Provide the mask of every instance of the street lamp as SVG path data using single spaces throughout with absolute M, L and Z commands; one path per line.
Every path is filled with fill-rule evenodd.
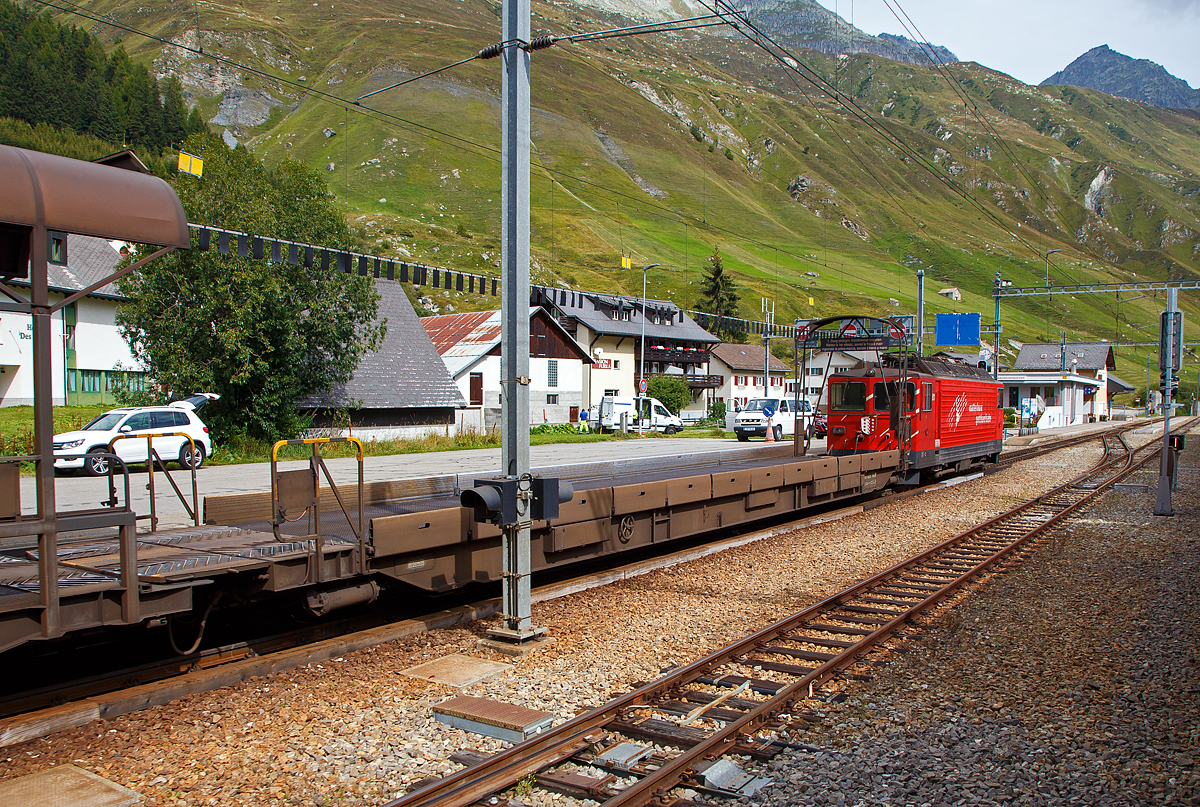
M 658 263 L 655 263 L 643 266 L 643 287 L 641 321 L 641 331 L 639 383 L 638 391 L 640 395 L 645 395 L 640 386 L 646 383 L 645 372 L 645 352 L 646 348 L 645 339 L 645 331 L 647 315 L 646 309 L 647 303 L 647 273 L 650 268 L 655 268 L 662 265 Z M 639 434 L 643 433 L 641 422 L 641 416 L 639 411 Z
M 1050 286 L 1049 277 L 1049 255 L 1056 253 L 1064 251 L 1060 249 L 1047 250 L 1045 254 L 1046 268 L 1046 286 L 1049 287 Z

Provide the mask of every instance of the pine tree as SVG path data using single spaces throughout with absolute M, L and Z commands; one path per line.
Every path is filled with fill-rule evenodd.
M 701 282 L 701 299 L 697 304 L 698 309 L 715 317 L 736 317 L 740 300 L 736 285 L 731 277 L 724 272 L 723 261 L 718 248 L 714 248 L 714 253 L 706 262 L 705 274 Z M 745 334 L 735 333 L 727 328 L 714 327 L 708 329 L 725 341 L 741 341 Z
M 163 132 L 166 145 L 176 146 L 184 140 L 188 134 L 187 129 L 187 110 L 183 100 L 181 83 L 176 76 L 168 76 L 160 85 L 163 101 L 162 106 Z

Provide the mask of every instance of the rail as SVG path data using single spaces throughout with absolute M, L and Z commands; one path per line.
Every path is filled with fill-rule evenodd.
M 308 537 L 315 542 L 315 561 L 314 582 L 323 582 L 324 572 L 322 563 L 325 539 L 321 531 L 320 484 L 320 473 L 323 472 L 330 488 L 358 543 L 356 565 L 358 574 L 365 574 L 368 549 L 366 542 L 364 483 L 364 452 L 362 442 L 355 437 L 320 437 L 277 441 L 271 451 L 271 524 L 275 539 L 280 542 L 293 540 L 282 535 L 280 529 L 282 523 L 298 521 L 305 513 L 311 513 L 313 530 Z M 320 453 L 320 445 L 351 442 L 356 446 L 358 471 L 356 508 L 357 512 L 357 525 L 349 510 Z M 311 445 L 308 471 L 278 471 L 279 449 L 288 445 Z M 288 519 L 287 510 L 301 509 L 301 515 Z
M 778 742 L 754 735 L 790 714 L 821 685 L 858 661 L 914 618 L 976 578 L 1029 547 L 1038 537 L 1158 454 L 1151 442 L 1137 466 L 1123 435 L 1104 435 L 1106 453 L 1094 468 L 1049 491 L 812 606 L 614 700 L 389 803 L 388 807 L 463 807 L 500 794 L 530 775 L 540 788 L 562 793 L 563 778 L 548 770 L 568 760 L 599 768 L 608 767 L 601 749 L 634 740 L 646 741 L 643 762 L 615 767 L 619 777 L 636 777 L 625 789 L 610 788 L 611 778 L 569 777 L 572 787 L 586 789 L 590 798 L 607 807 L 672 802 L 670 790 L 681 785 L 708 794 L 739 797 L 752 794 L 715 788 L 702 776 L 707 764 L 730 752 L 767 758 L 780 749 Z M 687 687 L 747 688 L 755 697 L 733 698 Z M 698 707 L 708 706 L 703 729 L 693 725 Z M 1113 460 L 1110 438 L 1120 442 L 1123 456 Z M 675 755 L 653 750 L 653 745 L 682 749 Z

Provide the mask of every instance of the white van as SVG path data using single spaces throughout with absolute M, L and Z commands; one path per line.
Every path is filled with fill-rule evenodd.
M 599 407 L 598 423 L 602 430 L 608 432 L 620 430 L 623 414 L 629 429 L 638 431 L 653 429 L 671 435 L 681 430 L 683 424 L 679 417 L 671 414 L 661 402 L 651 397 L 626 397 L 604 396 L 601 400 Z
M 796 423 L 796 401 L 786 398 L 753 398 L 734 416 L 733 429 L 738 441 L 747 441 L 750 436 L 766 437 L 768 425 L 773 429 L 776 440 L 794 436 Z M 810 402 L 806 400 L 799 401 L 800 425 L 802 430 L 807 430 L 811 427 L 813 416 Z

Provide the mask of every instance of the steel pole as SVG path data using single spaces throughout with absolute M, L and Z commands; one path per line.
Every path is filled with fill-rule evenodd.
M 503 569 L 502 590 L 504 627 L 492 633 L 508 640 L 523 641 L 545 631 L 532 625 L 530 540 L 529 455 L 530 402 L 529 397 L 530 338 L 529 331 L 530 279 L 529 274 L 530 228 L 530 54 L 523 46 L 530 40 L 530 0 L 503 0 L 502 13 L 504 50 L 502 56 L 502 286 L 502 322 L 501 367 L 503 476 L 518 481 L 517 523 L 503 525 Z
M 997 271 L 994 283 L 994 323 L 995 327 L 994 342 L 993 369 L 993 379 L 998 382 L 999 354 L 1000 336 L 1001 332 L 1000 317 L 1000 299 L 1001 275 Z
M 643 435 L 641 411 L 645 405 L 649 416 L 649 406 L 642 399 L 648 395 L 648 386 L 646 394 L 641 392 L 641 384 L 646 383 L 645 370 L 645 354 L 646 346 L 645 341 L 647 294 L 647 278 L 648 270 L 644 265 L 643 270 L 643 287 L 641 321 L 640 361 L 638 393 L 639 399 L 637 404 L 638 426 L 639 437 Z
M 34 431 L 37 511 L 43 525 L 39 542 L 39 566 L 42 637 L 54 638 L 62 634 L 59 605 L 56 503 L 53 446 L 53 369 L 51 324 L 52 316 L 49 309 L 48 282 L 48 231 L 41 225 L 32 228 L 30 235 L 30 288 L 34 382 Z
M 1168 516 L 1173 515 L 1170 470 L 1171 455 L 1170 428 L 1172 409 L 1172 377 L 1174 370 L 1175 319 L 1174 314 L 1177 309 L 1177 289 L 1167 289 L 1167 314 L 1165 318 L 1161 342 L 1163 355 L 1160 362 L 1164 369 L 1163 403 L 1164 425 L 1163 448 L 1154 514 Z
M 917 294 L 917 318 L 916 341 L 916 351 L 919 357 L 923 355 L 923 337 L 924 315 L 924 269 L 918 269 L 917 276 L 917 283 L 918 287 Z M 997 296 L 997 303 L 999 299 Z

